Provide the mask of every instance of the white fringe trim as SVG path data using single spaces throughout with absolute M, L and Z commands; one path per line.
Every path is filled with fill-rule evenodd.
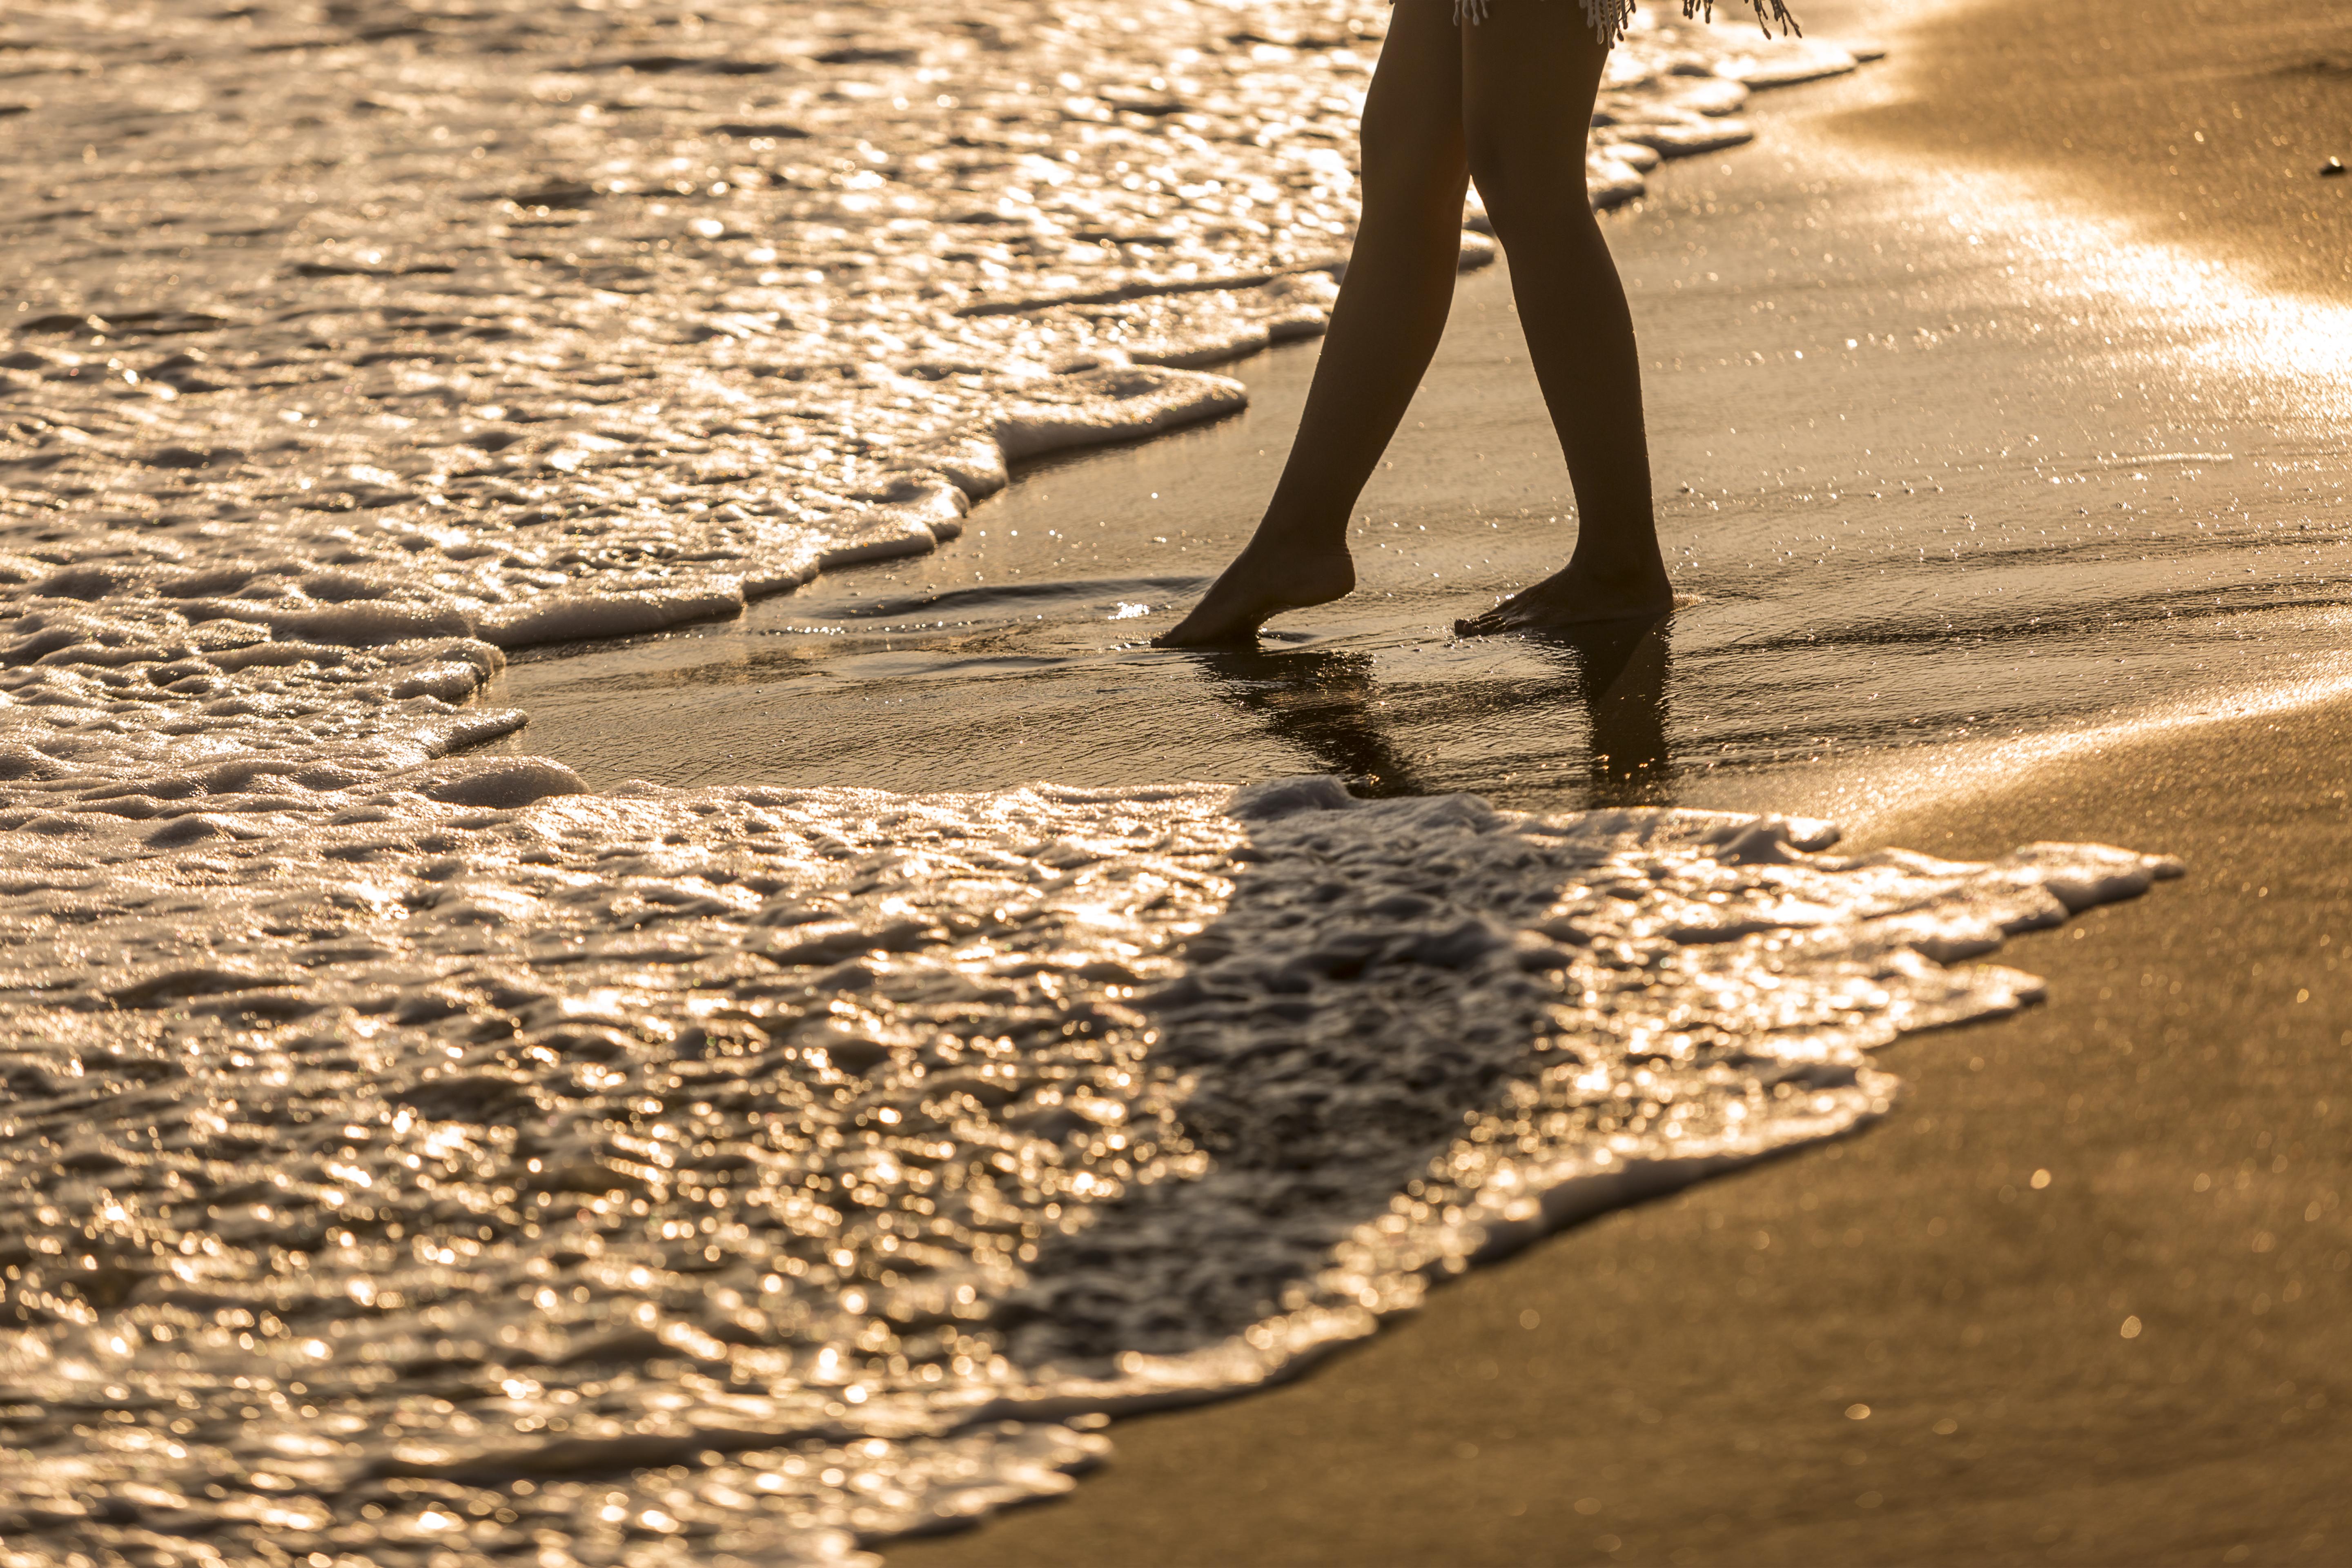
M 1583 11 L 1597 37 L 1605 45 L 1612 45 L 1623 37 L 1634 7 L 1634 0 L 1581 0 Z M 1492 0 L 1454 0 L 1454 20 L 1456 26 L 1485 22 L 1489 15 Z
M 1584 13 L 1601 43 L 1612 47 L 1624 37 L 1635 7 L 1635 0 L 1580 0 Z M 1768 33 L 1776 21 L 1784 33 L 1802 34 L 1787 9 L 1787 0 L 1750 0 L 1759 20 Z M 1453 16 L 1456 26 L 1486 21 L 1490 12 L 1492 0 L 1454 0 Z M 1682 0 L 1684 15 L 1688 18 L 1702 14 L 1711 22 L 1713 0 Z

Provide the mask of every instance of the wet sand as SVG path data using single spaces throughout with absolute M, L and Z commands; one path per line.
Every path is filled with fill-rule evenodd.
M 2189 879 L 2004 954 L 2047 977 L 2051 1001 L 2014 1020 L 1909 1042 L 1886 1054 L 1907 1090 L 1891 1119 L 1858 1138 L 1600 1221 L 1443 1290 L 1420 1317 L 1303 1382 L 1231 1405 L 1119 1426 L 1112 1463 L 1067 1502 L 1004 1518 L 971 1537 L 898 1548 L 893 1565 L 1071 1563 L 2134 1563 L 2336 1561 L 2348 1531 L 2340 1459 L 2352 1435 L 2352 1279 L 2341 1056 L 2352 1044 L 2345 943 L 2352 938 L 2346 711 L 2325 707 L 2208 727 L 2053 766 L 2012 786 L 1869 822 L 1867 838 L 1970 856 L 2037 837 L 2166 845 L 2191 866 Z
M 2049 1003 L 2009 1022 L 1907 1042 L 1886 1054 L 1906 1093 L 1887 1122 L 1858 1138 L 1597 1222 L 1440 1291 L 1423 1313 L 1297 1383 L 1234 1405 L 1120 1425 L 1111 1463 L 1066 1502 L 1001 1518 L 970 1535 L 893 1547 L 893 1568 L 1023 1563 L 2321 1563 L 2340 1557 L 2352 1520 L 2341 1486 L 2352 1378 L 2352 1265 L 2340 1060 L 2352 1047 L 2352 903 L 2347 709 L 2324 704 L 2114 739 L 2022 772 L 1943 781 L 1844 815 L 1859 840 L 1977 857 L 2032 838 L 2102 839 L 2181 856 L 2190 879 L 2003 954 L 2048 979 Z M 2009 146 L 1987 122 L 2023 113 L 2010 5 L 1948 11 L 1895 38 L 1925 106 L 1863 117 L 1873 133 L 1910 120 L 1993 157 Z M 2126 145 L 2126 113 L 2153 139 L 2187 5 L 2088 6 L 2133 68 L 2074 100 Z M 2198 237 L 2315 279 L 2303 229 L 2252 201 L 2227 205 Z M 2217 26 L 2194 52 L 2207 71 L 2253 78 L 2303 16 L 2274 4 L 2231 14 L 2280 20 L 2279 32 Z M 1841 792 L 1828 766 L 1772 787 L 1816 803 Z M 2070 86 L 2050 83 L 2036 101 L 2042 126 Z M 1984 47 L 1933 60 L 1963 34 Z M 2309 137 L 2304 112 L 2273 133 Z
M 2293 0 L 1990 0 L 1933 10 L 1905 35 L 1904 64 L 1917 95 L 1853 117 L 1850 130 L 1912 153 L 2022 167 L 2069 195 L 2139 218 L 2154 237 L 2193 245 L 2257 270 L 2283 289 L 2352 299 L 2352 176 L 2321 177 L 2330 157 L 2352 163 L 2352 11 Z

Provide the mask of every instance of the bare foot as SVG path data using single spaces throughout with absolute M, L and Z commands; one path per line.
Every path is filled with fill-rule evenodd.
M 1251 642 L 1265 621 L 1276 614 L 1333 601 L 1351 592 L 1356 583 L 1352 562 L 1343 543 L 1320 546 L 1269 542 L 1262 532 L 1224 570 L 1190 614 L 1171 630 L 1153 639 L 1153 646 L 1167 647 L 1225 647 Z
M 1571 565 L 1505 600 L 1483 615 L 1456 621 L 1454 631 L 1464 637 L 1497 635 L 1516 631 L 1542 631 L 1594 622 L 1658 617 L 1675 608 L 1676 598 L 1663 569 L 1615 576 Z

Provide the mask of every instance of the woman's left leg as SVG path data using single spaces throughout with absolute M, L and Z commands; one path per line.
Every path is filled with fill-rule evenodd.
M 1455 281 L 1467 170 L 1463 149 L 1460 37 L 1447 0 L 1399 0 L 1369 93 L 1361 128 L 1362 216 L 1290 455 L 1256 533 L 1184 619 L 1154 641 L 1164 647 L 1245 645 L 1274 614 L 1338 599 L 1355 585 L 1345 532 L 1358 497 L 1391 438 L 1442 336 Z

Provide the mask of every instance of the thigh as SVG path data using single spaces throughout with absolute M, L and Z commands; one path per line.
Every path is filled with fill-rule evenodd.
M 1462 163 L 1462 35 L 1453 20 L 1453 0 L 1395 0 L 1388 31 L 1368 93 L 1361 128 L 1366 178 L 1376 180 L 1390 164 L 1415 165 L 1433 156 L 1454 165 Z
M 1592 110 L 1611 47 L 1598 37 L 1580 0 L 1491 0 L 1485 19 L 1461 26 L 1462 100 L 1465 122 L 1474 158 L 1483 153 L 1514 159 L 1572 156 L 1580 167 L 1589 137 Z

